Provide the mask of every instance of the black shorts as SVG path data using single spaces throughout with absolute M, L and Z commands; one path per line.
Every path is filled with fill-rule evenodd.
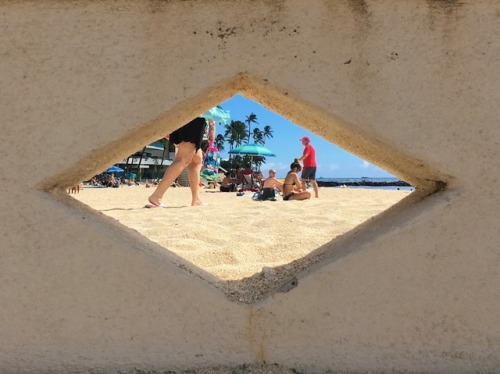
M 276 193 L 274 188 L 263 188 L 260 196 L 260 200 L 271 200 L 276 198 Z
M 193 120 L 182 127 L 178 129 L 171 133 L 168 140 L 174 144 L 179 144 L 184 141 L 185 142 L 189 142 L 195 144 L 196 151 L 201 148 L 201 141 L 202 143 L 204 132 L 205 134 L 206 123 L 205 118 L 199 117 Z
M 220 186 L 220 191 L 223 192 L 235 192 L 236 190 L 236 186 L 235 184 L 231 184 L 227 186 Z
M 305 180 L 315 180 L 316 178 L 315 176 L 317 167 L 304 167 L 302 171 L 301 178 Z

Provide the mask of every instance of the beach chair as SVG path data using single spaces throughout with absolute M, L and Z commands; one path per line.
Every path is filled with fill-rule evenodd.
M 250 174 L 243 174 L 243 186 L 242 186 L 245 190 L 245 188 L 249 188 L 253 187 L 253 176 Z
M 260 187 L 258 183 L 257 184 L 253 176 L 253 174 L 242 174 L 243 178 L 242 189 L 248 191 L 257 191 L 261 188 Z

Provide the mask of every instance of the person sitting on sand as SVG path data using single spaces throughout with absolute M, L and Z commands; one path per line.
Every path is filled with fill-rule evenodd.
M 276 172 L 274 169 L 270 169 L 268 173 L 269 173 L 269 177 L 264 180 L 263 184 L 263 188 L 274 188 L 279 190 L 280 192 L 283 191 L 283 183 L 276 179 Z
M 240 167 L 238 167 L 235 172 L 236 175 L 234 179 L 236 180 L 236 182 L 238 185 L 243 183 L 244 178 L 243 175 L 243 171 L 244 169 Z
M 278 195 L 283 189 L 283 183 L 275 178 L 276 173 L 274 169 L 269 169 L 269 177 L 262 182 L 262 187 L 260 191 L 255 195 L 253 199 L 262 201 L 267 200 L 276 201 L 276 193 L 278 190 Z
M 220 189 L 221 192 L 233 192 L 237 189 L 236 188 L 235 180 L 231 178 L 229 171 L 224 174 L 225 176 L 221 182 Z
M 117 181 L 113 173 L 112 174 L 107 176 L 106 187 L 115 187 L 117 185 Z
M 256 172 L 254 177 L 257 184 L 261 186 L 263 185 L 264 179 L 265 179 L 263 174 L 262 171 L 258 170 L 260 171 Z
M 311 195 L 309 191 L 303 191 L 301 188 L 301 183 L 297 173 L 302 169 L 298 159 L 294 159 L 290 166 L 290 170 L 287 175 L 284 181 L 283 186 L 283 201 L 294 200 L 303 200 L 310 199 Z

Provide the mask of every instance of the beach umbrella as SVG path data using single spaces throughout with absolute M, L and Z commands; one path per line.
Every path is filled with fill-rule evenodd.
M 230 116 L 229 111 L 225 110 L 218 106 L 217 106 L 210 109 L 204 113 L 199 115 L 207 120 L 212 120 L 215 122 L 221 122 L 225 124 L 230 121 Z
M 256 144 L 246 144 L 241 146 L 240 146 L 231 150 L 228 152 L 229 154 L 248 155 L 251 157 L 251 164 L 253 164 L 253 157 L 256 156 L 273 157 L 277 156 L 268 149 L 260 145 Z
M 228 153 L 231 154 L 247 155 L 254 156 L 267 156 L 273 157 L 277 156 L 268 149 L 260 145 L 256 144 L 246 144 L 241 146 L 240 146 L 229 151 Z
M 124 172 L 124 169 L 121 168 L 113 165 L 114 166 L 109 167 L 106 171 L 106 173 L 115 173 Z

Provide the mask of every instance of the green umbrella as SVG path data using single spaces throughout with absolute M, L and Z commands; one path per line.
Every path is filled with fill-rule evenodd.
M 256 144 L 246 144 L 241 146 L 240 146 L 229 151 L 228 153 L 233 154 L 245 155 L 256 156 L 267 156 L 273 157 L 277 156 L 268 149 L 260 145 Z

